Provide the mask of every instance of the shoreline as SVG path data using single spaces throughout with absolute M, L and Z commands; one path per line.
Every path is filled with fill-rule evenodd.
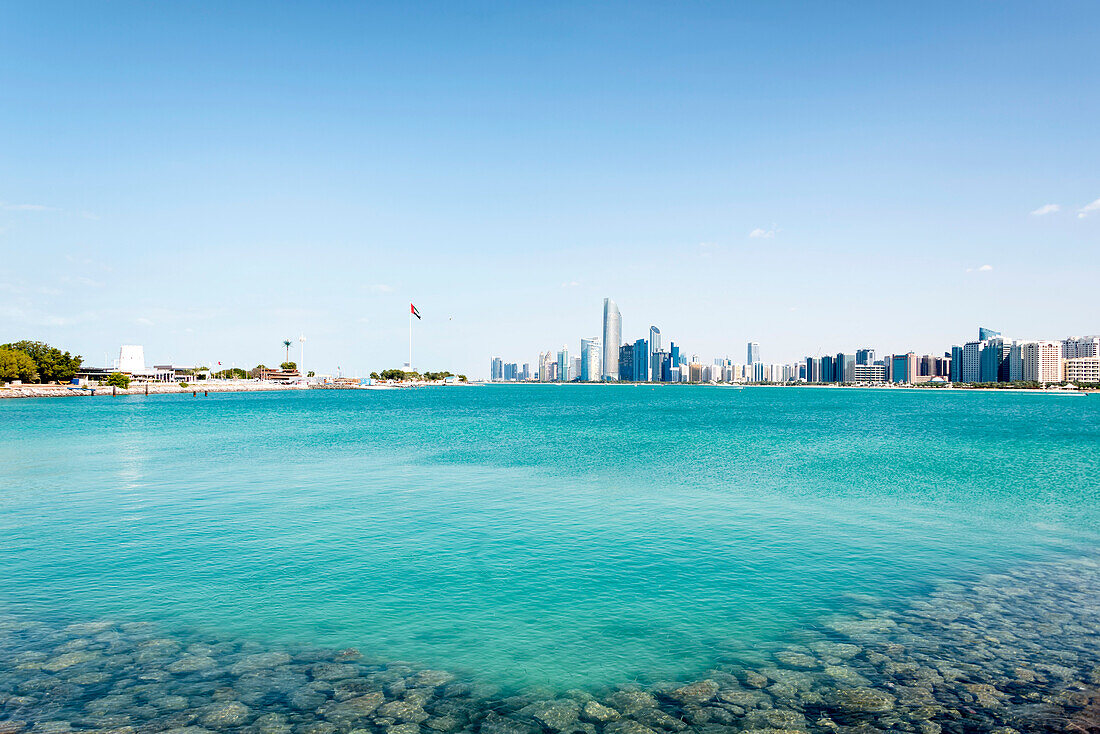
M 190 384 L 185 388 L 176 383 L 145 383 L 125 389 L 107 386 L 81 387 L 66 385 L 29 384 L 0 387 L 0 399 L 180 395 L 189 393 L 274 392 L 313 390 L 397 390 L 430 387 L 535 386 L 558 387 L 623 387 L 677 388 L 764 389 L 792 388 L 894 391 L 934 393 L 997 393 L 1078 396 L 1100 394 L 1100 390 L 1086 389 L 986 388 L 925 388 L 879 385 L 805 384 L 673 383 L 596 382 L 574 383 L 546 382 L 486 382 L 476 381 L 451 385 L 436 383 L 408 383 L 365 385 L 313 385 L 306 387 L 248 380 L 233 381 L 215 381 Z

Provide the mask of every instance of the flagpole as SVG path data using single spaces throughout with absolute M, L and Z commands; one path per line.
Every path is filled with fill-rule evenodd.
M 410 305 L 409 320 L 409 371 L 412 372 L 413 371 L 412 346 L 412 305 Z

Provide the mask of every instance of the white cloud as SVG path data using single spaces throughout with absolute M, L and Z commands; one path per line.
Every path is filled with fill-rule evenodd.
M 1043 216 L 1048 214 L 1057 213 L 1062 208 L 1057 204 L 1046 204 L 1030 212 L 1031 216 Z
M 984 264 L 977 268 L 967 268 L 966 271 L 967 273 L 976 272 L 989 272 L 993 270 L 993 266 L 988 264 Z
M 774 238 L 776 233 L 774 229 L 755 228 L 747 235 L 751 238 Z
M 135 319 L 135 323 L 139 325 L 148 326 L 153 326 L 154 322 L 150 319 L 144 317 L 140 317 Z
M 575 280 L 571 281 L 563 282 L 561 285 L 562 288 L 570 288 L 579 287 L 580 283 Z
M 1084 218 L 1093 213 L 1100 211 L 1100 199 L 1097 199 L 1078 210 L 1078 218 Z
M 391 293 L 395 291 L 395 288 L 389 285 L 385 284 L 374 284 L 369 286 L 368 285 L 368 290 L 373 293 Z
M 0 210 L 7 211 L 47 211 L 52 210 L 52 207 L 38 204 L 29 204 L 25 203 L 21 204 L 0 201 Z

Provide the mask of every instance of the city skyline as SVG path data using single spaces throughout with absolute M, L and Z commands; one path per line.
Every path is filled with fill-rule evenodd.
M 623 337 L 644 338 L 652 324 L 703 354 L 740 354 L 750 339 L 775 360 L 794 361 L 808 348 L 827 353 L 865 342 L 885 352 L 933 350 L 968 338 L 974 323 L 1013 324 L 1017 335 L 1090 334 L 1100 317 L 1093 293 L 1100 264 L 1100 98 L 1080 71 L 1095 67 L 1099 6 L 1074 2 L 1042 10 L 1026 3 L 962 6 L 675 6 L 651 3 L 426 6 L 279 6 L 244 3 L 205 9 L 120 2 L 108 14 L 81 3 L 13 5 L 0 22 L 0 78 L 11 114 L 1 118 L 0 331 L 6 340 L 41 339 L 98 362 L 123 344 L 142 344 L 152 360 L 177 363 L 274 361 L 276 343 L 287 335 L 309 334 L 310 363 L 325 374 L 399 367 L 407 360 L 407 303 L 417 303 L 415 367 L 487 376 L 486 353 L 500 351 L 529 355 L 602 332 L 593 304 L 612 292 L 624 314 Z M 1022 297 L 1043 283 L 1043 299 Z
M 603 345 L 597 337 L 579 339 L 581 356 L 570 359 L 568 343 L 556 352 L 540 352 L 535 370 L 527 363 L 505 363 L 500 355 L 491 358 L 489 381 L 588 382 L 637 382 L 858 383 L 900 383 L 945 382 L 970 383 L 1055 383 L 1070 381 L 1091 383 L 1100 381 L 1100 334 L 1072 335 L 1055 339 L 1023 339 L 1006 336 L 1000 331 L 984 326 L 977 327 L 977 338 L 949 345 L 945 350 L 921 353 L 910 348 L 896 353 L 886 352 L 878 360 L 876 348 L 867 344 L 833 353 L 824 353 L 819 349 L 795 361 L 764 361 L 759 342 L 747 341 L 744 362 L 731 359 L 728 353 L 706 356 L 684 350 L 670 338 L 666 343 L 658 325 L 650 325 L 647 336 L 633 340 L 621 338 L 622 315 L 612 297 L 603 298 Z M 607 360 L 617 356 L 615 369 L 594 367 L 598 352 Z

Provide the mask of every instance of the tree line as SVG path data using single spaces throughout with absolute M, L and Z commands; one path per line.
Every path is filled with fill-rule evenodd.
M 0 345 L 0 382 L 10 382 L 19 380 L 25 383 L 37 383 L 70 382 L 82 365 L 82 357 L 65 352 L 39 341 L 22 340 L 16 342 Z

